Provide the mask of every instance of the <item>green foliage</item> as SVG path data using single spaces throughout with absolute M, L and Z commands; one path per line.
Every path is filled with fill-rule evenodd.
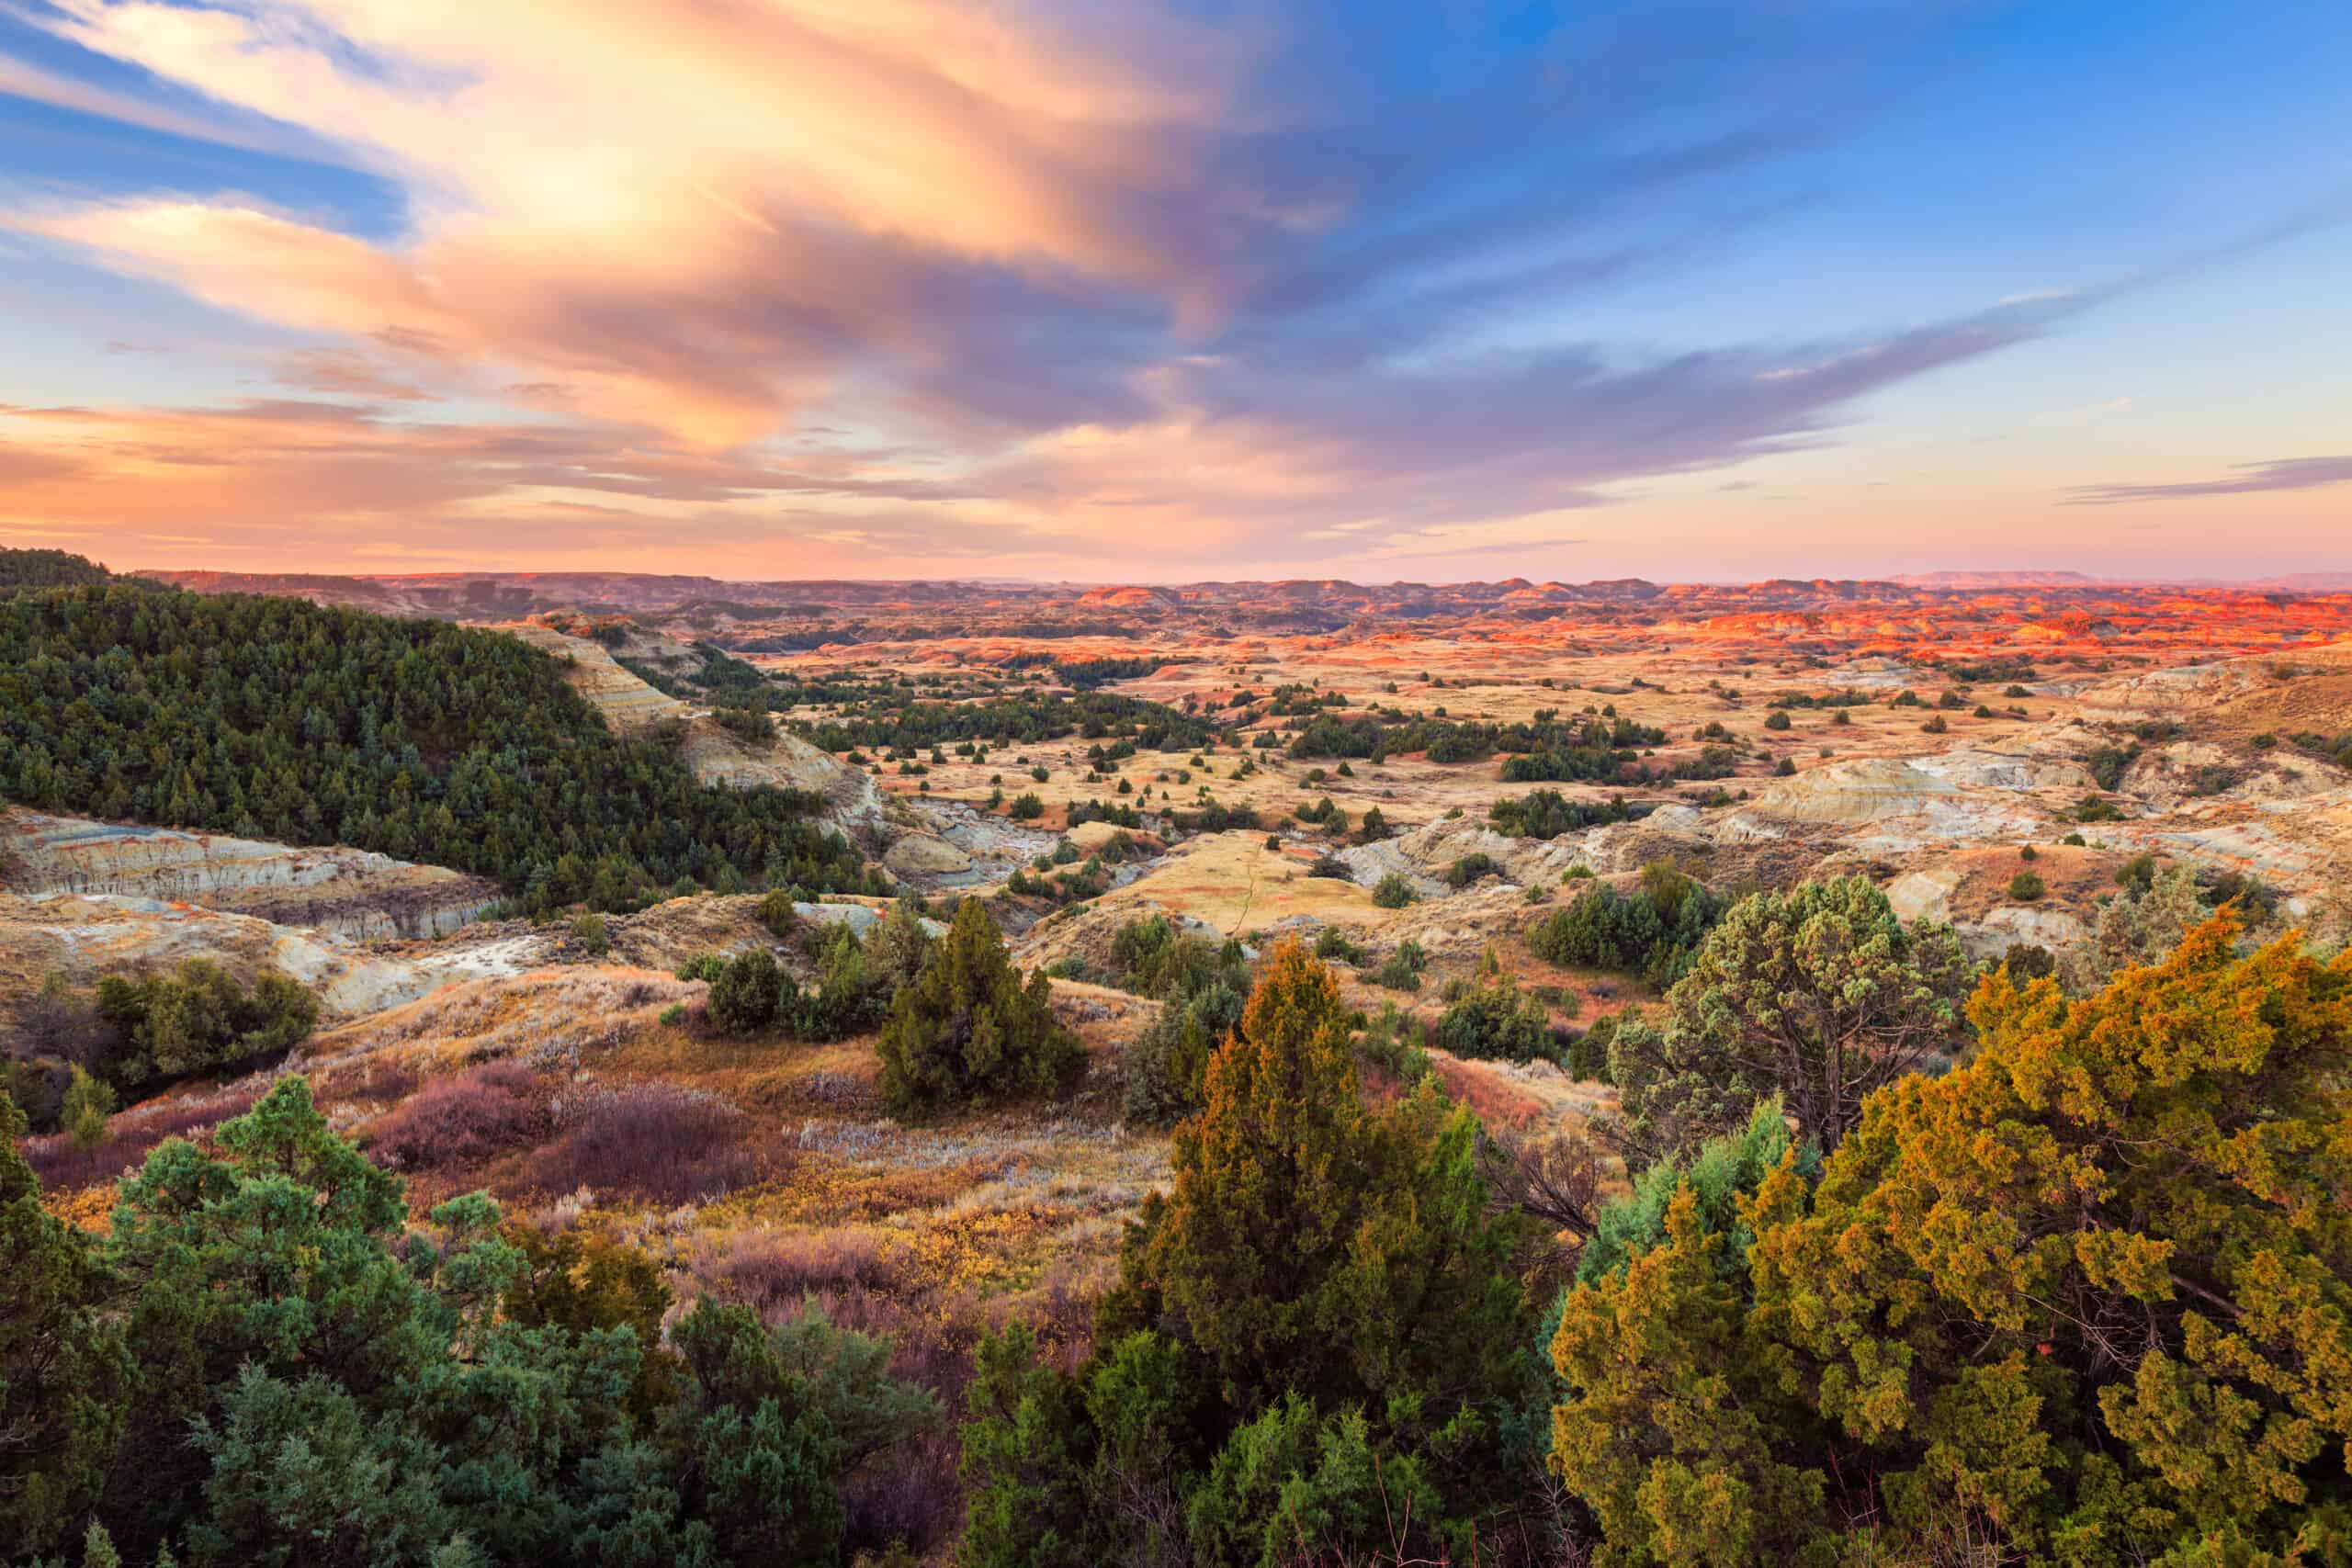
M 2011 879 L 2007 887 L 2007 896 L 2014 900 L 2021 902 L 2034 902 L 2045 896 L 2047 888 L 2044 879 L 2037 873 L 2030 870 L 2020 870 Z
M 968 1502 L 966 1531 L 956 1556 L 961 1568 L 1089 1568 L 1117 1558 L 1149 1562 L 1180 1559 L 1184 1547 L 1181 1486 L 1198 1461 L 1207 1399 L 1198 1371 L 1170 1340 L 1145 1330 L 1113 1339 L 1075 1373 L 1046 1366 L 1033 1331 L 1018 1322 L 983 1337 L 977 1350 L 961 1438 Z
M 1095 1357 L 1070 1374 L 1044 1366 L 1033 1336 L 1018 1325 L 980 1347 L 963 1441 L 971 1513 L 958 1561 L 972 1565 L 1169 1562 L 1253 1565 L 1291 1561 L 1292 1551 L 1355 1553 L 1404 1542 L 1464 1549 L 1475 1525 L 1491 1528 L 1510 1506 L 1494 1411 L 1531 1391 L 1530 1360 L 1508 1338 L 1532 1326 L 1508 1266 L 1523 1235 L 1516 1222 L 1494 1217 L 1476 1163 L 1475 1124 L 1429 1087 L 1384 1111 L 1367 1110 L 1355 1083 L 1347 1018 L 1328 974 L 1291 942 L 1271 954 L 1233 1038 L 1211 1058 L 1206 1107 L 1177 1130 L 1173 1191 L 1129 1235 L 1119 1289 L 1103 1307 Z
M 1128 1044 L 1123 1060 L 1124 1113 L 1129 1121 L 1159 1125 L 1170 1124 L 1200 1108 L 1207 1062 L 1216 1045 L 1238 1021 L 1244 1001 L 1241 991 L 1224 978 L 1216 976 L 1190 993 L 1164 1002 L 1148 1025 Z
M 1668 1212 L 1679 1192 L 1691 1193 L 1699 1218 L 1707 1229 L 1729 1239 L 1717 1259 L 1729 1277 L 1745 1267 L 1746 1248 L 1754 1239 L 1741 1216 L 1740 1202 L 1751 1198 L 1793 1147 L 1796 1170 L 1808 1182 L 1818 1179 L 1822 1158 L 1813 1144 L 1798 1145 L 1788 1128 L 1785 1111 L 1776 1100 L 1758 1101 L 1743 1128 L 1708 1139 L 1688 1156 L 1670 1156 L 1641 1172 L 1630 1190 L 1604 1203 L 1577 1260 L 1577 1280 L 1590 1284 L 1620 1269 L 1668 1240 Z
M 1077 1042 L 1052 1018 L 1049 980 L 1042 971 L 1032 973 L 1025 985 L 1007 956 L 1001 935 L 979 902 L 967 899 L 959 908 L 948 934 L 936 947 L 913 983 L 899 988 L 878 1042 L 883 1096 L 895 1115 L 918 1115 L 967 1102 L 1055 1089 L 1077 1069 L 1082 1055 Z
M 1045 807 L 1041 798 L 1034 793 L 1025 792 L 1012 799 L 1007 808 L 1008 816 L 1014 820 L 1033 820 L 1044 816 Z
M 1360 966 L 1365 955 L 1363 948 L 1340 926 L 1326 926 L 1317 932 L 1313 950 L 1315 957 L 1325 961 L 1337 960 Z
M 1216 942 L 1198 933 L 1182 931 L 1164 915 L 1156 914 L 1125 923 L 1114 935 L 1109 953 L 1115 985 L 1147 997 L 1166 1000 L 1188 996 L 1220 979 L 1235 988 L 1247 988 L 1247 967 L 1240 945 L 1233 941 Z
M 866 881 L 854 850 L 807 819 L 820 803 L 807 793 L 697 785 L 669 734 L 615 737 L 550 656 L 512 637 L 433 620 L 400 620 L 292 599 L 161 592 L 120 583 L 26 593 L 0 602 L 0 795 L 37 807 L 313 844 L 344 843 L 489 875 L 540 913 L 580 900 L 605 909 L 637 908 L 684 875 L 706 886 L 760 871 L 815 888 L 862 888 Z
M 1130 743 L 1136 750 L 1192 751 L 1212 743 L 1215 731 L 1205 720 L 1152 701 L 1087 690 L 1070 697 L 1032 693 L 970 702 L 922 700 L 910 690 L 901 689 L 847 701 L 838 717 L 795 724 L 795 728 L 824 750 L 840 751 L 862 749 L 906 753 L 956 742 L 981 741 L 1016 745 L 1073 735 Z
M 1491 856 L 1479 851 L 1456 859 L 1447 869 L 1443 879 L 1449 886 L 1457 889 L 1466 888 L 1486 876 L 1498 874 L 1501 869 Z
M 1373 891 L 1373 902 L 1376 907 L 1384 908 L 1401 908 L 1418 901 L 1418 896 L 1409 881 L 1400 874 L 1392 872 L 1381 877 Z
M 2100 795 L 2092 795 L 2085 796 L 2074 810 L 2074 819 L 2086 824 L 2123 820 L 2124 814 L 2113 802 Z
M 722 705 L 712 708 L 710 716 L 715 723 L 740 740 L 754 746 L 763 746 L 774 742 L 777 735 L 776 725 L 767 712 L 755 708 Z
M 774 956 L 764 949 L 752 949 L 729 959 L 710 985 L 707 1007 L 711 1022 L 723 1032 L 748 1036 L 764 1032 L 775 1023 L 782 1001 L 781 991 L 786 978 Z
M 1571 1079 L 1610 1082 L 1609 1053 L 1623 1015 L 1611 1013 L 1597 1019 L 1590 1027 L 1569 1041 L 1566 1054 L 1565 1067 Z
M 77 1145 L 87 1147 L 104 1141 L 108 1119 L 116 1106 L 116 1095 L 110 1087 L 91 1076 L 79 1063 L 72 1066 L 69 1085 L 62 1097 L 60 1120 L 63 1129 Z
M 1431 1554 L 1421 1561 L 1438 1561 L 1445 1543 L 1434 1526 L 1446 1518 L 1445 1498 L 1431 1478 L 1431 1466 L 1418 1452 L 1398 1453 L 1377 1439 L 1362 1409 L 1350 1407 L 1321 1415 L 1310 1399 L 1290 1393 L 1265 1414 L 1234 1432 L 1188 1500 L 1184 1517 L 1194 1562 L 1205 1568 L 1256 1568 L 1321 1558 L 1324 1553 L 1376 1548 Z
M 1554 1058 L 1556 1050 L 1546 1008 L 1534 998 L 1521 993 L 1507 977 L 1498 976 L 1456 1000 L 1438 1021 L 1435 1043 L 1457 1056 L 1497 1058 L 1521 1063 Z
M 800 919 L 793 896 L 788 889 L 772 889 L 761 897 L 755 908 L 756 918 L 771 935 L 781 941 L 788 941 L 799 929 Z
M 843 1532 L 840 1477 L 927 1429 L 937 1415 L 933 1398 L 888 1376 L 888 1347 L 809 1311 L 771 1331 L 743 1308 L 700 1303 L 675 1325 L 676 1356 L 653 1349 L 670 1298 L 653 1261 L 607 1242 L 502 1228 L 497 1206 L 481 1193 L 447 1201 L 411 1230 L 403 1186 L 334 1134 L 296 1077 L 217 1131 L 217 1155 L 172 1139 L 121 1187 L 107 1239 L 97 1247 L 45 1214 L 0 1110 L 0 1519 L 9 1560 L 51 1549 L 91 1522 L 89 1561 L 303 1565 L 724 1564 L 837 1562 Z
M 317 1020 L 317 999 L 297 981 L 274 971 L 263 971 L 249 987 L 211 959 L 189 959 L 173 973 L 133 976 L 112 975 L 102 977 L 96 992 L 98 1013 L 122 1032 L 125 1052 L 97 1064 L 99 1077 L 126 1087 L 236 1068 L 255 1058 L 284 1051 L 309 1035 Z
M 575 917 L 570 928 L 572 940 L 592 955 L 602 957 L 609 952 L 610 942 L 607 924 L 602 913 L 591 911 Z
M 7 1282 L 0 1293 L 0 1543 L 7 1557 L 42 1551 L 62 1541 L 100 1496 L 123 1422 L 133 1371 L 117 1314 L 108 1310 L 116 1287 L 90 1238 L 42 1210 L 37 1181 L 16 1146 L 25 1122 L 12 1101 L 0 1095 L 0 1279 Z
M 1985 980 L 1969 1008 L 1983 1043 L 1973 1060 L 1943 1077 L 1906 1076 L 1873 1094 L 1860 1122 L 1813 1182 L 1788 1156 L 1735 1211 L 1753 1244 L 1705 1213 L 1688 1181 L 1668 1200 L 1662 1240 L 1569 1293 L 1552 1350 L 1563 1390 L 1554 1411 L 1553 1462 L 1607 1540 L 1602 1561 L 1630 1563 L 1992 1562 L 2321 1564 L 2341 1555 L 2348 1510 L 2343 1459 L 2352 1417 L 2339 1393 L 2352 1374 L 2352 1259 L 2337 1197 L 2352 1184 L 2352 1147 L 2340 1137 L 2352 1049 L 2352 958 L 2322 964 L 2284 941 L 2241 959 L 2227 919 L 2199 926 L 2162 966 L 2128 970 L 2097 996 L 2070 1004 L 2052 981 Z
M 1645 869 L 1641 888 L 1627 896 L 1606 885 L 1595 885 L 1585 895 L 1534 924 L 1528 931 L 1529 947 L 1546 961 L 1565 965 L 1600 968 L 1629 974 L 1655 985 L 1669 985 L 1686 971 L 1705 935 L 1729 906 L 1730 900 L 1667 863 L 1659 862 Z
M 1232 1042 L 1212 1057 L 1204 1111 L 1177 1132 L 1173 1194 L 1136 1245 L 1139 1270 L 1129 1281 L 1149 1280 L 1165 1314 L 1183 1325 L 1239 1408 L 1261 1410 L 1283 1389 L 1311 1390 L 1342 1399 L 1387 1391 L 1397 1378 L 1449 1386 L 1491 1348 L 1471 1344 L 1470 1324 L 1483 1314 L 1516 1312 L 1514 1293 L 1478 1273 L 1425 1226 L 1468 1226 L 1447 1239 L 1498 1261 L 1509 1250 L 1510 1236 L 1438 1196 L 1450 1184 L 1477 1180 L 1469 1159 L 1473 1123 L 1427 1096 L 1382 1117 L 1365 1111 L 1356 1092 L 1348 1024 L 1330 976 L 1292 942 L 1271 956 Z M 1461 1311 L 1444 1342 L 1419 1339 L 1407 1325 L 1445 1299 Z M 1394 1236 L 1367 1253 L 1372 1236 L 1392 1224 L 1425 1239 L 1430 1250 L 1397 1255 Z M 1333 1336 L 1334 1312 L 1367 1329 L 1378 1320 L 1403 1333 Z M 1377 1279 L 1387 1289 L 1356 1294 Z
M 1974 971 L 1951 929 L 1925 921 L 1905 928 L 1874 885 L 1859 875 L 1743 898 L 1709 932 L 1670 996 L 1665 1030 L 1636 1023 L 1620 1027 L 1611 1049 L 1611 1075 L 1621 1094 L 1622 1137 L 1630 1148 L 1654 1156 L 1688 1150 L 1747 1122 L 1756 1104 L 1778 1097 L 1806 1136 L 1833 1150 L 1860 1116 L 1871 1090 L 1957 1054 L 1965 1034 L 1961 1005 Z
M 1124 924 L 1111 942 L 1112 983 L 1163 1001 L 1152 1021 L 1128 1045 L 1122 1060 L 1125 1115 L 1131 1121 L 1166 1125 L 1196 1110 L 1201 1100 L 1203 1074 L 1211 1049 L 1238 1021 L 1250 975 L 1240 944 L 1231 940 L 1221 943 L 1179 930 L 1163 916 L 1155 915 Z
M 2070 947 L 2058 961 L 2057 973 L 2067 990 L 2081 994 L 2100 989 L 2124 968 L 2159 963 L 2214 911 L 2190 872 L 2175 865 L 2151 874 L 2145 888 L 2106 899 L 2100 904 L 2090 941 Z
M 1402 939 L 1390 954 L 1370 976 L 1374 984 L 1387 989 L 1408 992 L 1419 991 L 1426 958 L 1419 944 L 1412 938 Z
M 0 595 L 32 589 L 99 585 L 109 581 L 111 574 L 104 568 L 81 556 L 55 549 L 22 549 L 0 547 Z

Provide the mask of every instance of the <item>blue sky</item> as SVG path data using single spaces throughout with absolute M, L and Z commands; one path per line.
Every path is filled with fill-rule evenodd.
M 12 0 L 0 17 L 0 542 L 78 547 L 118 565 L 374 570 L 605 566 L 750 576 L 1020 574 L 1104 580 L 1291 575 L 1682 579 L 2044 566 L 2124 575 L 2243 577 L 2352 567 L 2352 8 L 2305 4 L 1143 5 L 773 0 L 729 8 L 521 0 Z

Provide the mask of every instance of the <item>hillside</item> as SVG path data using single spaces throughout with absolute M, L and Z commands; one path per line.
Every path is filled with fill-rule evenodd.
M 64 1291 L 73 1344 L 121 1345 L 120 1427 L 87 1506 L 143 1564 L 164 1540 L 268 1541 L 292 1506 L 220 1502 L 244 1450 L 187 1448 L 192 1417 L 311 1436 L 354 1430 L 415 1458 L 402 1508 L 500 1562 L 597 1560 L 620 1485 L 653 1562 L 1024 1562 L 1035 1541 L 1079 1542 L 1061 1561 L 1558 1565 L 1600 1539 L 1653 1539 L 1623 1495 L 1715 1462 L 1736 1385 L 1742 1472 L 1793 1477 L 1792 1501 L 1725 1513 L 1738 1562 L 1849 1546 L 1866 1498 L 1984 1483 L 1939 1428 L 1838 1427 L 1798 1390 L 1707 1348 L 1727 1333 L 1792 1365 L 1838 1367 L 1917 1300 L 1905 1337 L 1925 1403 L 1960 1409 L 1987 1389 L 2047 1503 L 2004 1517 L 2018 1552 L 2068 1540 L 2137 1540 L 2202 1506 L 2276 1542 L 2298 1509 L 2198 1501 L 2120 1400 L 2159 1356 L 2275 1415 L 2311 1401 L 2277 1335 L 2208 1355 L 2208 1331 L 2165 1288 L 2282 1322 L 2271 1277 L 2217 1235 L 2256 1236 L 2317 1294 L 2295 1297 L 2299 1336 L 2352 1323 L 2352 1268 L 2312 1194 L 2337 1190 L 2352 922 L 2352 622 L 2329 598 L 2006 581 L 1365 588 L 1327 581 L 1096 592 L 930 584 L 881 604 L 868 586 L 788 584 L 800 605 L 678 601 L 710 586 L 616 576 L 470 591 L 461 615 L 402 619 L 300 597 L 43 585 L 0 601 L 0 1073 L 29 1122 L 15 1235 L 107 1261 Z M 2045 1172 L 1986 1173 L 1948 1121 L 2028 1127 L 2121 1194 L 2089 1215 L 2048 1206 Z M 2237 1171 L 2279 1168 L 2225 1151 L 2151 1172 L 2147 1150 L 2282 1128 L 2292 1208 Z M 1284 1552 L 1287 1514 L 1245 1469 L 1272 1451 L 1290 1494 L 1325 1509 L 1346 1547 Z M 2104 1087 L 2109 1121 L 2023 1101 L 2034 1063 Z M 1884 1527 L 1900 1561 L 1939 1562 L 1943 1501 Z M 1792 1280 L 1835 1280 L 1850 1317 L 1826 1349 Z M 1905 1228 L 1923 1202 L 1990 1249 L 1945 1278 L 1939 1231 Z M 2093 1262 L 2004 1248 L 2001 1223 L 2030 1213 Z M 2103 1043 L 2159 1032 L 2193 1075 L 2185 1088 Z M 118 1294 L 175 1236 L 163 1322 Z M 2107 1273 L 2106 1235 L 2172 1260 L 2144 1292 Z M 2340 1485 L 2322 1457 L 2274 1454 L 2273 1487 Z M 2040 1306 L 2040 1287 L 1980 1284 L 2046 1267 L 2086 1326 Z M 2116 1474 L 2149 1502 L 2125 1536 L 2098 1511 Z M 380 1352 L 344 1337 L 351 1292 L 379 1304 Z M 369 1483 L 319 1482 L 382 1540 Z M 751 1504 L 704 1480 L 727 1455 L 761 1478 Z M 2222 1039 L 2206 1022 L 2251 998 L 2262 1027 Z
M 563 664 L 510 637 L 430 621 L 401 620 L 287 599 L 166 593 L 118 585 L 28 592 L 0 602 L 0 799 L 149 823 L 366 849 L 483 874 L 542 910 L 583 898 L 606 908 L 639 902 L 673 884 L 858 886 L 865 879 L 854 852 L 807 820 L 819 802 L 804 792 L 700 785 L 668 739 L 617 736 L 566 682 Z

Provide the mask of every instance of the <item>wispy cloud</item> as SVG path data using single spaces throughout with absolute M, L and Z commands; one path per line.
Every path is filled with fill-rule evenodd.
M 2236 465 L 2227 476 L 2204 480 L 2154 483 L 2109 483 L 2074 487 L 2065 497 L 2070 505 L 2101 505 L 2312 489 L 2352 481 L 2352 456 L 2327 456 L 2280 459 Z
M 174 188 L 152 169 L 104 189 L 17 190 L 0 225 L 52 255 L 162 286 L 232 316 L 251 336 L 220 355 L 284 393 L 243 404 L 175 390 L 174 406 L 17 412 L 0 518 L 249 541 L 395 523 L 418 547 L 708 547 L 767 543 L 772 570 L 876 550 L 1116 560 L 1167 569 L 1313 566 L 1333 553 L 1501 552 L 1555 538 L 1559 513 L 1618 505 L 1645 480 L 1836 444 L 1869 396 L 2050 333 L 2123 286 L 2028 288 L 1993 305 L 1776 342 L 1725 327 L 1669 346 L 1607 340 L 1609 291 L 1707 263 L 1804 197 L 1784 173 L 1868 124 L 1946 6 L 1724 0 L 1533 25 L 1487 8 L 1276 0 L 1206 20 L 1159 0 L 783 0 L 680 6 L 670 0 L 32 0 L 9 11 L 153 95 L 0 62 L 0 87 L 150 130 L 261 148 L 323 150 L 381 192 L 363 219 L 307 189 Z

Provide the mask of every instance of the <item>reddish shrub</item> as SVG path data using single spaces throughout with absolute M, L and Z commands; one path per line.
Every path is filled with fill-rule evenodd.
M 1467 1106 L 1486 1125 L 1510 1127 L 1527 1125 L 1542 1119 L 1547 1111 L 1543 1100 L 1510 1082 L 1499 1070 L 1476 1063 L 1435 1057 L 1431 1061 L 1443 1086 L 1454 1102 Z
M 140 1165 L 155 1147 L 173 1136 L 197 1137 L 220 1122 L 245 1113 L 258 1099 L 258 1090 L 243 1089 L 217 1093 L 169 1097 L 131 1108 L 109 1118 L 106 1137 L 95 1145 L 79 1146 L 63 1134 L 22 1140 L 20 1150 L 46 1190 L 75 1190 L 113 1181 L 127 1169 Z
M 676 1203 L 713 1197 L 764 1179 L 773 1172 L 774 1157 L 743 1146 L 748 1120 L 737 1108 L 715 1097 L 657 1082 L 594 1092 L 558 1108 L 562 1138 L 531 1156 L 520 1184 L 523 1190 L 561 1193 L 583 1185 L 594 1190 L 632 1192 L 652 1201 Z
M 368 1152 L 378 1161 L 404 1170 L 431 1169 L 478 1162 L 538 1140 L 549 1130 L 553 1118 L 531 1095 L 537 1080 L 520 1065 L 502 1062 L 480 1067 L 456 1077 L 433 1082 L 377 1121 Z
M 892 1282 L 894 1258 L 872 1232 L 861 1229 L 838 1229 L 821 1232 L 768 1233 L 738 1241 L 710 1270 L 728 1291 L 760 1309 L 797 1308 L 804 1297 L 815 1292 L 833 1298 L 854 1298 Z

